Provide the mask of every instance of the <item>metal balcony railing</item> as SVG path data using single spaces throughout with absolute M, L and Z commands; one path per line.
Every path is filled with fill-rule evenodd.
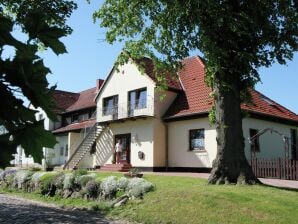
M 147 97 L 147 99 L 137 100 L 133 101 L 129 101 L 125 103 L 121 103 L 113 106 L 98 108 L 98 117 L 97 121 L 102 122 L 100 121 L 105 121 L 121 119 L 140 116 L 153 116 L 154 112 L 154 101 L 152 97 Z

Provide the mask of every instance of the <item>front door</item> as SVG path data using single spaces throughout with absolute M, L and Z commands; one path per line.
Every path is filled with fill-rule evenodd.
M 122 151 L 120 157 L 120 163 L 125 164 L 129 164 L 130 162 L 130 148 L 131 138 L 131 134 L 123 134 L 119 135 L 115 135 L 115 143 L 119 141 L 117 140 L 120 140 L 122 145 Z

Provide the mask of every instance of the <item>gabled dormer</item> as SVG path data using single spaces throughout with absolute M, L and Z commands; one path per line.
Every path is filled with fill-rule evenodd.
M 150 59 L 144 58 L 140 63 L 145 64 L 145 70 L 143 74 L 139 69 L 135 61 L 130 60 L 127 64 L 118 67 L 117 70 L 114 66 L 111 70 L 106 80 L 102 86 L 96 98 L 97 106 L 97 121 L 101 122 L 130 119 L 135 119 L 141 117 L 155 117 L 160 118 L 165 112 L 180 90 L 181 88 L 178 79 L 169 83 L 169 89 L 165 92 L 166 96 L 165 100 L 161 103 L 160 99 L 160 95 L 165 93 L 157 92 L 157 80 L 153 73 L 153 64 Z

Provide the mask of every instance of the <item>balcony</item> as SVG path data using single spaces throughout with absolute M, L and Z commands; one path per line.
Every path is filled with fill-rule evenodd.
M 143 100 L 129 101 L 124 103 L 120 103 L 116 105 L 107 107 L 100 108 L 98 109 L 97 120 L 99 122 L 103 122 L 119 120 L 130 119 L 135 119 L 139 117 L 146 117 L 153 116 L 154 114 L 154 101 L 152 97 L 147 97 L 147 99 Z

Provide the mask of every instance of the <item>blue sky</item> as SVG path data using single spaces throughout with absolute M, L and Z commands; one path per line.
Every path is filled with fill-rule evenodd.
M 121 50 L 122 44 L 118 44 L 110 45 L 103 41 L 105 30 L 100 28 L 98 24 L 93 24 L 92 17 L 92 13 L 100 7 L 102 1 L 93 0 L 90 5 L 84 0 L 78 1 L 78 8 L 73 14 L 69 20 L 69 24 L 74 30 L 72 35 L 62 39 L 68 49 L 68 54 L 57 56 L 51 52 L 45 52 L 41 54 L 44 59 L 47 66 L 51 69 L 52 73 L 48 77 L 51 84 L 57 84 L 58 89 L 78 92 L 95 86 L 95 80 L 99 78 L 105 79 L 114 62 Z M 289 62 L 287 66 L 283 66 L 276 64 L 269 68 L 262 68 L 260 71 L 262 82 L 257 85 L 256 89 L 294 112 L 298 114 L 298 53 L 296 53 L 293 61 Z

